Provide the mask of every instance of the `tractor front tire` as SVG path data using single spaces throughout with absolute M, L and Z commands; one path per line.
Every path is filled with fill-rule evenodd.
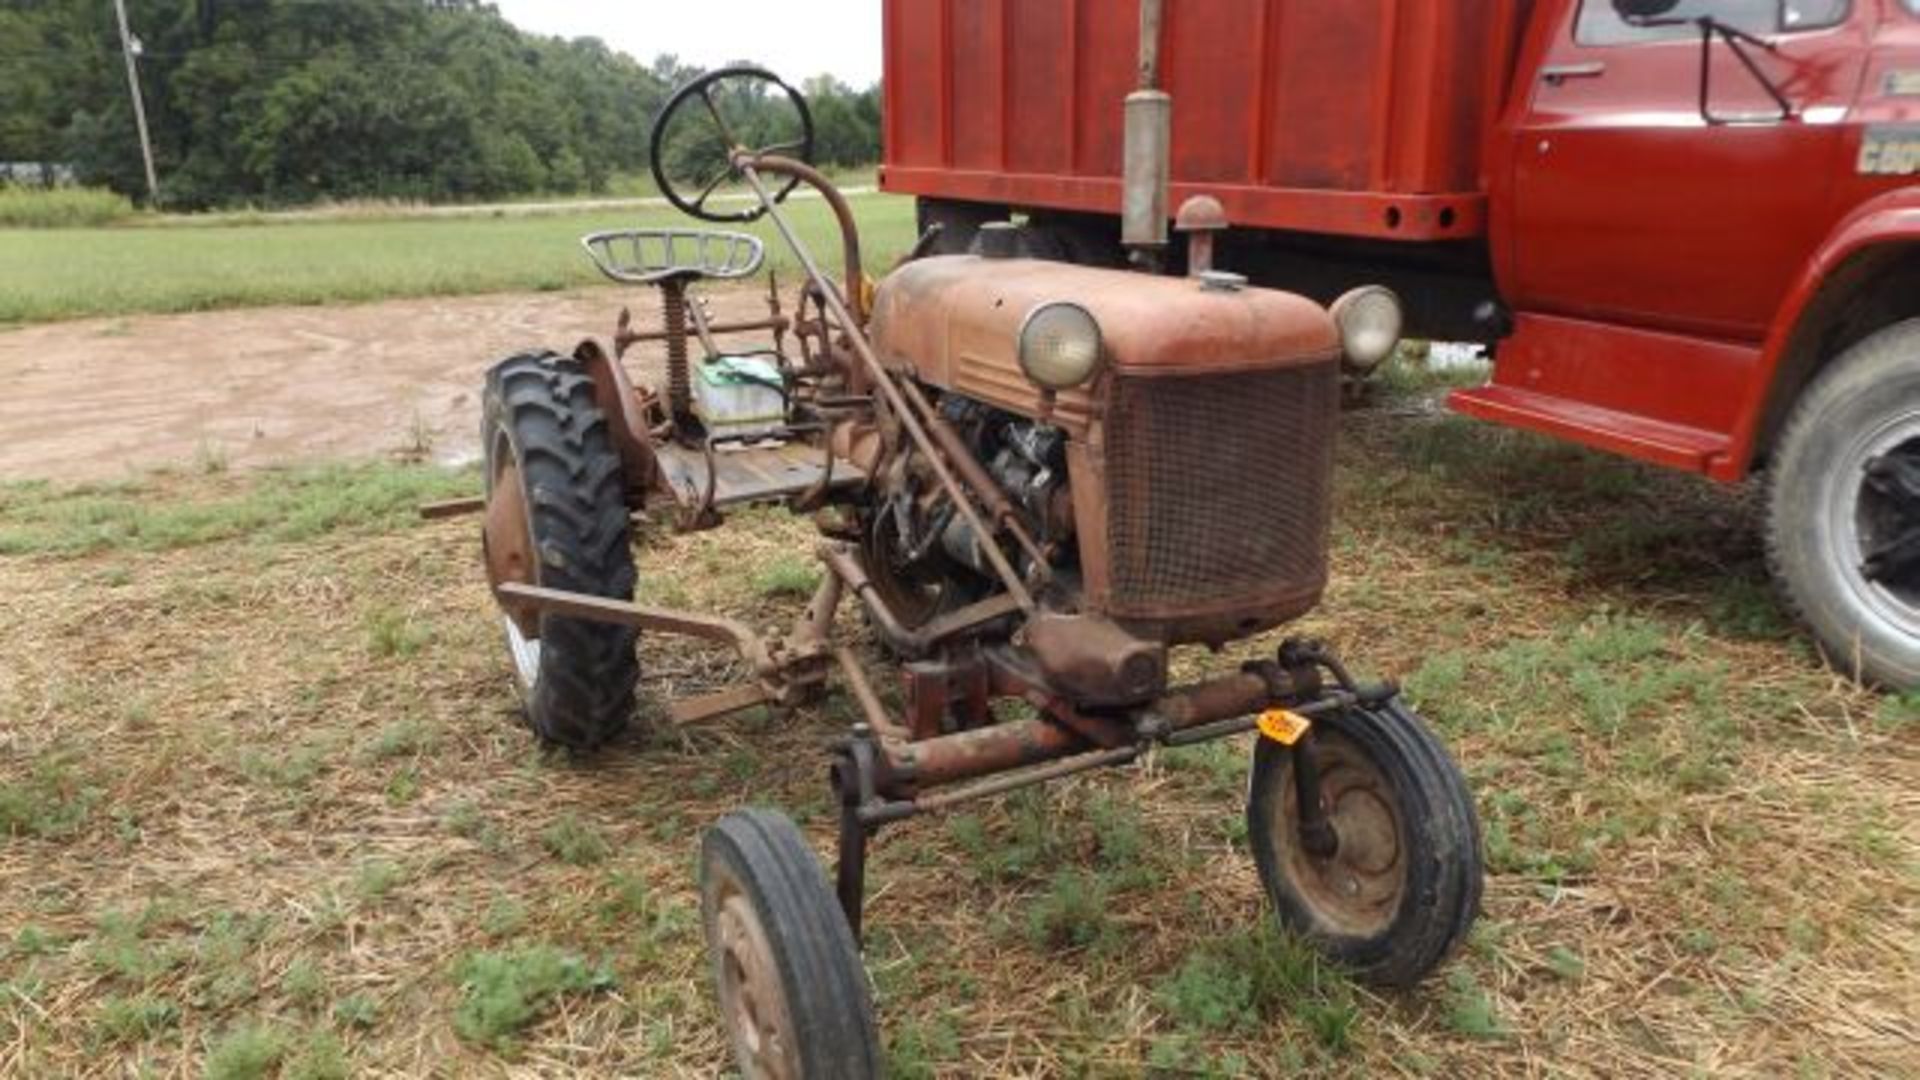
M 1461 943 L 1477 916 L 1484 878 L 1478 818 L 1464 778 L 1446 750 L 1412 710 L 1397 700 L 1317 717 L 1312 721 L 1323 808 L 1338 841 L 1331 856 L 1315 855 L 1302 840 L 1293 750 L 1262 737 L 1256 749 L 1248 806 L 1249 842 L 1264 886 L 1282 924 L 1312 942 L 1324 954 L 1374 986 L 1408 987 L 1425 977 Z
M 1803 392 L 1782 433 L 1771 469 L 1767 538 L 1770 567 L 1790 607 L 1813 632 L 1830 663 L 1854 679 L 1899 690 L 1920 687 L 1920 318 L 1877 331 L 1843 353 Z
M 483 403 L 482 435 L 486 456 L 488 510 L 484 537 L 490 578 L 630 602 L 636 581 L 622 463 L 595 398 L 593 381 L 576 360 L 549 352 L 519 354 L 499 363 L 488 373 Z M 579 750 L 593 750 L 625 731 L 633 715 L 639 670 L 635 628 L 545 613 L 505 610 L 508 649 L 529 724 L 541 739 Z
M 791 820 L 776 811 L 753 809 L 726 814 L 704 837 L 700 868 L 703 924 L 710 952 L 722 1022 L 732 1046 L 735 1063 L 745 1080 L 869 1080 L 886 1074 L 867 977 L 854 936 L 819 863 Z

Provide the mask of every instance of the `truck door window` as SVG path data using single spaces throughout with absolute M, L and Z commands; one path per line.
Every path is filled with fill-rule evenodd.
M 1682 0 L 1660 17 L 1663 26 L 1636 26 L 1622 17 L 1611 0 L 1583 0 L 1575 30 L 1575 39 L 1581 45 L 1608 46 L 1682 39 L 1698 40 L 1698 28 L 1683 21 L 1709 16 L 1740 30 L 1761 36 L 1831 27 L 1844 21 L 1850 11 L 1851 0 L 1764 0 Z M 1911 6 L 1920 5 L 1920 0 L 1905 0 Z

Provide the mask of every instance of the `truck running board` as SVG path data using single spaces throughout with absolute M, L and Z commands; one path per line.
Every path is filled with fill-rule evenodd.
M 1705 474 L 1730 451 L 1730 439 L 1725 435 L 1518 388 L 1496 385 L 1452 392 L 1447 402 L 1454 411 L 1496 423 L 1539 432 L 1598 449 L 1677 469 Z

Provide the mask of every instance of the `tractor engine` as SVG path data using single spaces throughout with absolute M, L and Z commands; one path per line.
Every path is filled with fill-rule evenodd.
M 1333 438 L 1338 413 L 1340 334 L 1327 310 L 1298 296 L 1249 287 L 1232 274 L 1176 279 L 1032 260 L 968 255 L 922 258 L 889 274 L 876 295 L 871 333 L 881 361 L 937 395 L 941 417 L 980 463 L 1046 557 L 1040 608 L 1021 636 L 1044 680 L 1086 702 L 1116 705 L 1143 701 L 1163 689 L 1166 648 L 1183 643 L 1224 644 L 1296 619 L 1317 604 L 1326 583 Z M 997 583 L 980 537 L 935 497 L 909 498 L 938 489 L 925 482 L 895 488 L 894 556 L 918 556 L 917 572 L 963 578 L 967 599 L 986 593 Z M 1032 555 L 1005 548 L 1032 578 Z
M 961 434 L 1001 490 L 1018 509 L 1026 525 L 1054 557 L 1048 564 L 1057 583 L 1077 576 L 1077 552 L 1072 548 L 1073 524 L 1065 451 L 1067 435 L 1059 428 L 954 395 L 943 400 L 943 414 Z M 989 583 L 994 573 L 981 550 L 979 539 L 963 518 L 951 517 L 940 532 L 942 553 Z

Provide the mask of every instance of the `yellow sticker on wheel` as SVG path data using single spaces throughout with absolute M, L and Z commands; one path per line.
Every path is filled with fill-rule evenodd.
M 1263 736 L 1290 748 L 1311 729 L 1311 723 L 1307 718 L 1285 709 L 1264 710 L 1257 718 L 1257 726 Z

